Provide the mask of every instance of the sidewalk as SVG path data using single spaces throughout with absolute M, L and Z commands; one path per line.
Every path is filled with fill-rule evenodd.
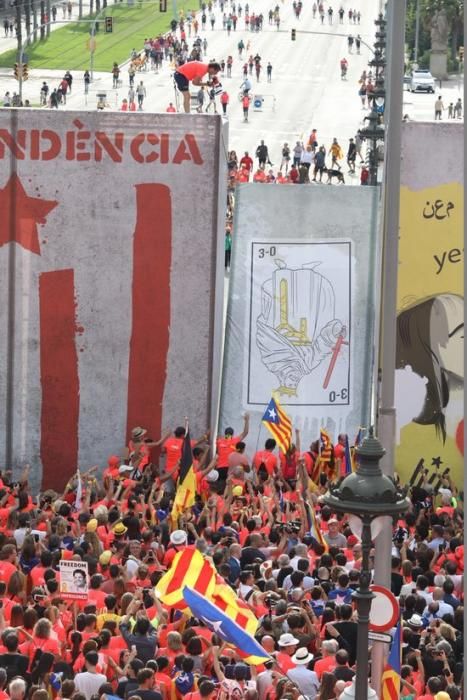
M 0 54 L 12 50 L 16 50 L 18 45 L 17 38 L 14 31 L 13 36 L 4 37 L 3 21 L 6 17 L 14 22 L 15 18 L 15 8 L 11 8 L 9 12 L 6 11 L 0 14 Z M 55 3 L 57 10 L 56 22 L 50 21 L 50 30 L 53 31 L 64 26 L 64 19 L 68 21 L 68 12 L 66 12 L 66 18 L 63 18 L 62 3 Z M 78 21 L 78 4 L 73 2 L 71 21 Z M 88 17 L 90 6 L 89 0 L 83 0 L 83 17 Z M 26 26 L 24 22 L 22 24 L 22 34 L 24 45 L 26 45 Z M 40 21 L 40 14 L 38 11 L 38 21 Z M 38 36 L 40 36 L 40 30 L 37 29 Z M 32 13 L 31 15 L 31 28 L 32 26 Z M 34 35 L 32 33 L 31 40 Z M 24 51 L 27 53 L 27 49 Z

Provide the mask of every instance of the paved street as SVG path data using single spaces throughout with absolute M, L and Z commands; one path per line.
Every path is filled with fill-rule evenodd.
M 273 162 L 278 165 L 281 145 L 286 141 L 293 145 L 295 140 L 307 137 L 312 128 L 317 128 L 320 140 L 329 145 L 335 135 L 345 150 L 350 136 L 354 135 L 366 112 L 362 109 L 357 93 L 359 76 L 366 66 L 371 52 L 363 46 L 361 55 L 348 55 L 346 35 L 361 33 L 363 41 L 373 43 L 375 27 L 373 22 L 377 14 L 379 3 L 375 0 L 363 0 L 359 3 L 362 16 L 361 25 L 349 25 L 346 16 L 342 26 L 336 16 L 332 26 L 312 17 L 311 3 L 305 6 L 299 21 L 294 18 L 291 1 L 281 5 L 281 32 L 268 25 L 267 12 L 276 4 L 270 0 L 254 0 L 250 5 L 250 12 L 262 12 L 266 17 L 263 31 L 256 34 L 245 31 L 243 16 L 239 21 L 237 29 L 229 38 L 226 32 L 219 29 L 202 33 L 208 40 L 207 58 L 225 59 L 230 53 L 234 58 L 232 78 L 220 77 L 231 98 L 228 110 L 230 138 L 229 146 L 239 152 L 246 150 L 254 151 L 261 137 L 268 144 Z M 264 95 L 263 112 L 250 111 L 250 122 L 245 125 L 238 96 L 243 62 L 238 59 L 237 43 L 241 38 L 250 44 L 249 54 L 261 54 L 264 73 L 268 60 L 273 64 L 272 82 L 268 85 L 265 74 L 258 84 L 253 76 L 253 94 Z M 127 94 L 127 68 L 123 68 L 124 87 L 113 91 L 111 74 L 97 74 L 89 96 L 85 99 L 81 75 L 74 73 L 75 81 L 72 95 L 68 97 L 66 109 L 96 109 L 96 92 L 105 91 L 110 109 L 117 109 Z M 169 102 L 174 100 L 174 91 L 169 68 L 166 64 L 159 75 L 147 71 L 136 77 L 143 80 L 147 90 L 147 98 L 144 105 L 145 111 L 165 111 Z M 38 76 L 32 67 L 30 80 L 24 85 L 24 97 L 37 104 L 41 81 L 45 78 L 51 86 L 63 75 L 58 71 L 42 71 Z M 348 80 L 340 80 L 339 61 L 345 55 L 349 62 Z M 1 75 L 2 91 L 17 89 L 17 82 Z M 297 28 L 297 40 L 292 43 L 290 29 Z M 325 34 L 300 34 L 301 30 L 327 33 Z M 221 26 L 221 12 L 217 9 L 217 26 Z M 354 5 L 346 0 L 343 4 L 346 11 Z
M 229 147 L 241 153 L 245 150 L 253 152 L 262 137 L 267 144 L 274 164 L 279 165 L 281 145 L 286 141 L 293 145 L 296 140 L 306 138 L 312 128 L 317 128 L 320 140 L 329 145 L 333 137 L 337 137 L 345 152 L 349 137 L 353 136 L 367 112 L 361 108 L 357 82 L 372 53 L 362 44 L 361 55 L 347 54 L 347 33 L 360 34 L 363 41 L 372 44 L 376 27 L 373 23 L 379 8 L 378 0 L 360 0 L 361 25 L 349 25 L 346 14 L 342 26 L 336 16 L 332 25 L 313 19 L 311 5 L 306 3 L 299 22 L 295 19 L 291 2 L 281 4 L 281 32 L 268 24 L 267 13 L 275 4 L 270 0 L 252 0 L 249 11 L 262 12 L 266 17 L 263 31 L 258 33 L 246 32 L 243 16 L 239 21 L 237 30 L 229 36 L 219 28 L 200 33 L 209 40 L 206 59 L 226 59 L 230 53 L 234 58 L 232 78 L 221 77 L 222 83 L 229 93 Z M 251 106 L 249 123 L 244 123 L 241 106 L 238 98 L 244 60 L 238 59 L 237 44 L 240 38 L 251 45 L 246 55 L 260 53 L 264 72 L 268 60 L 273 64 L 272 83 L 267 83 L 263 74 L 259 83 L 252 76 L 252 95 L 262 95 L 264 99 L 262 111 L 257 111 Z M 127 66 L 122 66 L 123 87 L 113 91 L 110 73 L 97 73 L 89 95 L 85 96 L 81 73 L 74 72 L 73 94 L 68 96 L 65 109 L 96 109 L 97 92 L 107 93 L 108 109 L 118 109 L 128 90 Z M 143 107 L 145 111 L 165 111 L 170 101 L 175 101 L 170 69 L 167 63 L 158 76 L 149 70 L 136 76 L 143 81 L 148 94 Z M 404 111 L 411 119 L 430 120 L 434 118 L 433 107 L 435 95 L 404 93 Z M 63 75 L 62 71 L 35 71 L 32 66 L 29 79 L 24 85 L 24 98 L 37 105 L 42 80 L 47 80 L 52 89 Z M 442 94 L 446 106 L 461 94 L 464 81 L 453 79 L 444 84 L 437 94 Z M 0 74 L 1 92 L 17 90 L 17 83 L 4 68 Z M 340 79 L 339 61 L 345 55 L 350 63 L 346 82 Z M 15 40 L 1 39 L 0 48 L 12 48 Z M 221 11 L 216 8 L 216 27 L 222 26 Z M 291 28 L 297 28 L 297 41 L 291 41 Z M 354 5 L 346 0 L 343 5 L 346 11 Z M 359 179 L 356 175 L 352 180 L 357 184 Z M 304 30 L 315 34 L 302 34 Z

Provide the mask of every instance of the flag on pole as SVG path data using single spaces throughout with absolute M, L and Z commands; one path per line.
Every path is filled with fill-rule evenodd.
M 190 549 L 184 549 L 176 554 L 173 560 L 172 565 L 168 572 L 162 576 L 155 587 L 156 594 L 161 601 L 168 606 L 183 611 L 187 611 L 188 607 L 183 597 L 183 587 L 188 586 L 204 596 L 211 596 L 214 590 L 216 578 L 216 571 L 212 565 L 198 550 Z
M 247 632 L 246 629 L 229 617 L 216 605 L 186 585 L 183 589 L 183 595 L 186 602 L 195 617 L 199 618 L 205 625 L 224 641 L 235 646 L 239 654 L 245 662 L 254 665 L 262 664 L 270 658 L 269 656 L 252 635 Z
M 272 397 L 261 420 L 268 429 L 282 451 L 286 453 L 290 446 L 292 435 L 292 423 L 290 418 L 281 407 L 277 399 Z
M 346 434 L 345 441 L 345 449 L 344 458 L 345 462 L 344 477 L 352 473 L 354 466 L 348 437 Z
M 330 464 L 332 457 L 332 445 L 330 436 L 324 428 L 320 428 L 320 459 L 321 463 Z
M 391 646 L 389 656 L 382 675 L 382 687 L 381 700 L 399 700 L 400 695 L 401 665 L 401 624 L 399 619 Z
M 315 540 L 319 544 L 324 548 L 326 553 L 329 549 L 327 544 L 320 529 L 316 519 L 316 515 L 313 508 L 308 501 L 304 500 L 304 504 L 307 521 L 307 529 L 309 533 Z
M 77 511 L 81 510 L 82 506 L 82 498 L 83 494 L 82 481 L 80 471 L 78 468 L 77 473 L 77 484 L 75 500 L 74 507 L 76 511 Z
M 180 463 L 180 470 L 178 484 L 173 505 L 171 514 L 172 522 L 176 524 L 179 516 L 192 506 L 195 502 L 196 488 L 196 479 L 193 467 L 193 459 L 189 431 L 187 429 L 182 448 L 182 453 Z

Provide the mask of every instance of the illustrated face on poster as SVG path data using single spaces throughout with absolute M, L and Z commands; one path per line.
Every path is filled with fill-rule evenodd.
M 464 317 L 463 260 L 462 224 L 463 220 L 463 194 L 461 183 L 442 183 L 435 186 L 417 189 L 403 187 L 401 191 L 401 225 L 397 331 L 395 393 L 397 432 L 396 470 L 404 481 L 419 486 L 426 478 L 436 493 L 446 473 L 456 485 L 461 483 L 463 476 L 463 461 Z M 455 138 L 449 146 L 453 154 L 457 147 Z M 449 148 L 446 141 L 439 149 Z M 441 167 L 440 178 L 445 176 Z
M 250 248 L 250 308 L 246 365 L 248 369 L 246 404 L 251 407 L 267 404 L 273 391 L 278 392 L 282 404 L 292 406 L 349 405 L 351 329 L 351 243 L 347 241 L 330 241 L 313 243 L 295 242 L 282 243 L 271 241 L 252 241 Z
M 396 368 L 409 368 L 424 381 L 419 397 L 419 409 L 413 418 L 414 422 L 424 425 L 433 425 L 440 439 L 445 443 L 447 432 L 447 422 L 452 397 L 463 391 L 464 377 L 463 355 L 464 329 L 463 313 L 464 305 L 463 296 L 452 294 L 443 294 L 420 301 L 398 314 L 397 329 L 397 353 Z

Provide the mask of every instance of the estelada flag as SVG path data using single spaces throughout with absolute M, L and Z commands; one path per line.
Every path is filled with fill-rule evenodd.
M 292 434 L 292 423 L 290 418 L 281 407 L 277 399 L 272 397 L 261 420 L 268 429 L 277 443 L 282 452 L 286 453 L 290 446 Z
M 182 593 L 194 616 L 200 618 L 205 625 L 224 641 L 233 645 L 237 650 L 239 654 L 245 662 L 255 665 L 259 665 L 271 658 L 250 633 L 243 627 L 219 607 L 195 591 L 185 586 Z
M 165 605 L 183 611 L 187 611 L 188 607 L 183 597 L 183 587 L 188 586 L 203 595 L 208 597 L 212 595 L 215 586 L 216 572 L 212 564 L 196 549 L 184 549 L 175 555 L 170 570 L 160 579 L 155 588 L 156 594 Z
M 224 579 L 216 574 L 216 582 L 211 599 L 213 603 L 219 607 L 222 611 L 250 634 L 255 635 L 258 625 L 258 620 L 253 612 L 246 603 L 237 596 L 230 586 L 225 583 Z
M 182 514 L 194 504 L 196 492 L 196 479 L 193 467 L 193 458 L 189 431 L 187 430 L 183 443 L 178 484 L 171 514 L 172 521 L 176 523 L 179 515 Z
M 401 667 L 401 625 L 399 620 L 396 629 L 389 655 L 382 677 L 382 687 L 381 700 L 399 700 L 400 695 Z

